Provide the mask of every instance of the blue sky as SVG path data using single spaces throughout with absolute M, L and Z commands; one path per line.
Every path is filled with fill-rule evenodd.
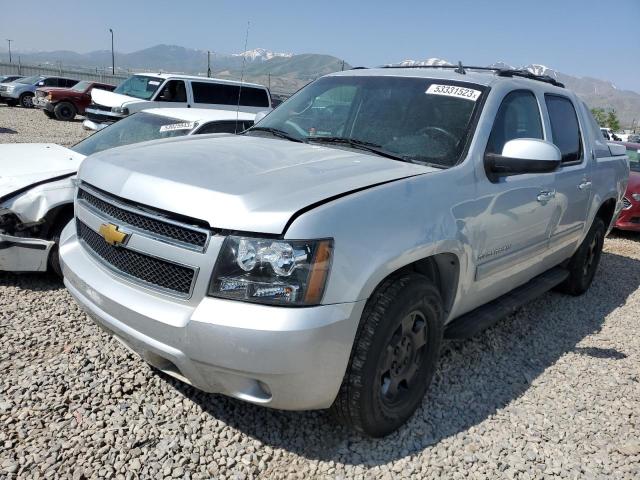
M 473 64 L 484 65 L 500 60 L 515 65 L 541 63 L 572 75 L 596 77 L 613 81 L 618 87 L 640 91 L 640 0 L 513 0 L 333 1 L 254 1 L 156 0 L 152 2 L 131 0 L 109 0 L 102 2 L 67 0 L 60 2 L 33 0 L 28 2 L 30 15 L 11 15 L 5 10 L 0 21 L 0 39 L 12 38 L 14 50 L 50 50 L 65 49 L 83 52 L 110 48 L 109 26 L 115 30 L 117 51 L 129 52 L 162 43 L 230 53 L 242 51 L 247 20 L 251 22 L 248 47 L 299 53 L 327 53 L 343 58 L 353 65 L 373 66 L 402 60 L 436 57 Z

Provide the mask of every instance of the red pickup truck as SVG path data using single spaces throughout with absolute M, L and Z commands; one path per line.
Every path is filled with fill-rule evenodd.
M 112 85 L 90 81 L 81 81 L 71 88 L 45 87 L 37 88 L 33 103 L 34 106 L 42 109 L 46 116 L 50 118 L 56 118 L 59 120 L 70 121 L 74 119 L 77 114 L 84 115 L 85 109 L 91 102 L 91 91 L 95 88 L 111 91 L 116 87 Z

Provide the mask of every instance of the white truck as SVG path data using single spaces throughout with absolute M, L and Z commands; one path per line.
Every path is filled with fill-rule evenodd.
M 595 276 L 605 237 L 621 209 L 629 172 L 624 146 L 606 143 L 585 104 L 554 80 L 518 70 L 465 68 L 460 67 L 359 69 L 332 74 L 311 83 L 240 136 L 174 139 L 102 152 L 86 160 L 79 171 L 74 220 L 62 233 L 60 252 L 66 286 L 89 316 L 155 367 L 205 391 L 222 393 L 256 404 L 283 409 L 330 409 L 338 420 L 366 434 L 381 437 L 402 425 L 420 404 L 436 368 L 443 337 L 469 337 L 527 301 L 555 286 L 572 295 L 584 294 Z
M 0 271 L 27 272 L 42 272 L 50 269 L 61 275 L 58 259 L 58 242 L 60 232 L 72 217 L 74 188 L 72 180 L 82 161 L 89 155 L 108 149 L 140 142 L 197 134 L 230 133 L 240 133 L 253 125 L 255 116 L 251 113 L 234 112 L 226 110 L 198 109 L 162 109 L 158 108 L 136 113 L 109 128 L 96 133 L 70 148 L 54 144 L 16 144 L 0 145 Z
M 86 109 L 86 120 L 82 123 L 85 129 L 98 130 L 133 113 L 144 109 L 161 108 L 205 108 L 236 111 L 255 114 L 261 111 L 267 111 L 272 108 L 271 97 L 268 87 L 260 85 L 236 81 L 168 73 L 135 74 L 125 80 L 112 91 L 94 89 L 91 93 L 92 103 Z

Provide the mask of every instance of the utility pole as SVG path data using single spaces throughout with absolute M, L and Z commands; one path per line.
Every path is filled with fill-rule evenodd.
M 269 71 L 268 76 L 268 87 L 270 91 L 271 88 L 271 74 Z
M 211 78 L 211 65 L 210 58 L 211 52 L 209 51 L 207 51 L 207 62 L 208 66 L 207 71 L 207 77 Z
M 7 39 L 8 44 L 9 62 L 10 63 L 12 63 L 11 46 L 12 39 Z
M 112 29 L 110 27 L 109 30 L 111 34 L 111 43 L 112 63 L 112 75 L 115 75 L 115 65 L 114 46 L 114 34 Z
M 344 71 L 345 62 L 343 59 L 342 62 L 341 71 Z

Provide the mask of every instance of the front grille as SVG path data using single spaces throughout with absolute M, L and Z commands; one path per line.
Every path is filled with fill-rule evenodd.
M 121 208 L 98 197 L 81 188 L 78 192 L 78 199 L 83 201 L 102 213 L 111 218 L 126 223 L 126 224 L 170 241 L 176 241 L 204 251 L 208 238 L 208 234 L 202 231 L 196 230 L 166 222 Z
M 4 92 L 7 91 L 8 87 L 6 86 L 0 86 L 0 92 Z
M 103 261 L 117 271 L 130 276 L 148 286 L 174 292 L 184 296 L 189 296 L 196 272 L 193 268 L 179 265 L 140 253 L 121 247 L 117 247 L 107 244 L 101 236 L 81 221 L 76 219 L 77 235 L 92 252 Z
M 114 122 L 120 119 L 120 117 L 116 117 L 108 115 L 96 114 L 92 112 L 86 111 L 86 118 L 91 121 L 100 123 L 107 122 Z
M 632 204 L 631 204 L 630 200 L 625 197 L 623 199 L 623 209 L 625 210 L 631 208 Z
M 101 111 L 111 112 L 111 107 L 105 106 L 99 104 L 91 103 L 89 107 L 90 108 Z

